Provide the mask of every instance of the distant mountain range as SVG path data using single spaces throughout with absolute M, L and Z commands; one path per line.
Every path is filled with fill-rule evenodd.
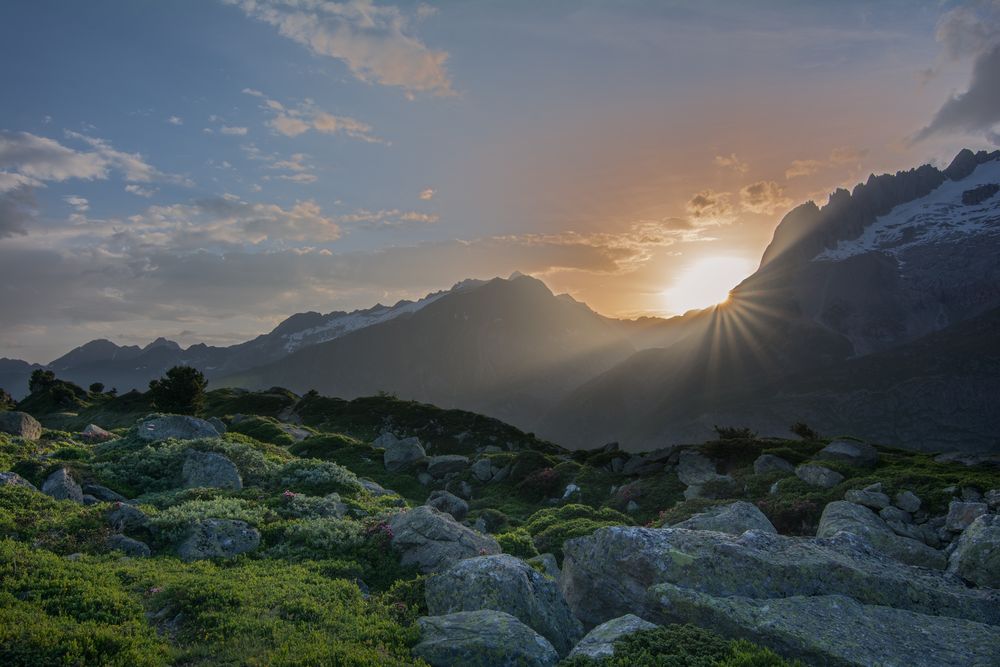
M 756 273 L 735 287 L 727 303 L 672 319 L 615 320 L 600 315 L 566 295 L 555 296 L 541 281 L 518 274 L 488 281 L 468 280 L 419 300 L 351 312 L 303 313 L 291 316 L 269 333 L 230 348 L 194 345 L 186 349 L 161 338 L 142 348 L 95 340 L 46 365 L 60 377 L 85 385 L 98 381 L 122 391 L 144 387 L 174 364 L 189 364 L 204 370 L 213 386 L 286 387 L 300 393 L 310 389 L 347 398 L 385 391 L 409 398 L 487 413 L 570 447 L 591 447 L 615 440 L 632 449 L 705 439 L 714 424 L 748 426 L 765 434 L 785 434 L 790 423 L 803 420 L 825 434 L 848 433 L 918 449 L 1000 450 L 1000 309 L 1000 152 L 974 154 L 966 149 L 943 171 L 927 165 L 892 175 L 873 176 L 850 192 L 838 189 L 821 208 L 810 201 L 792 210 L 780 223 Z M 0 358 L 0 386 L 22 396 L 34 364 Z

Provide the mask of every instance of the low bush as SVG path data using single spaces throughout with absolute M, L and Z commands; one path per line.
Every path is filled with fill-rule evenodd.
M 503 552 L 519 558 L 526 559 L 539 555 L 539 551 L 535 547 L 532 537 L 529 533 L 522 529 L 514 529 L 516 530 L 498 534 L 494 536 L 497 542 L 500 546 Z
M 548 508 L 540 510 L 530 517 L 523 526 L 526 532 L 532 536 L 534 544 L 539 553 L 553 553 L 561 563 L 563 555 L 563 543 L 569 539 L 591 534 L 602 527 L 618 525 L 631 525 L 632 521 L 627 516 L 609 508 L 596 509 L 585 505 L 571 504 L 556 508 Z

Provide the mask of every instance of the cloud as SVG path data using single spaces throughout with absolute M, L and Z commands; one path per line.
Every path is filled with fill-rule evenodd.
M 993 0 L 954 8 L 942 15 L 937 25 L 935 35 L 936 39 L 942 46 L 947 57 L 954 60 L 977 56 L 992 49 L 1000 40 L 1000 2 Z
M 317 0 L 224 0 L 227 4 L 236 5 L 248 16 L 277 28 L 280 34 L 308 48 L 313 54 L 335 58 L 344 62 L 355 77 L 363 81 L 402 88 L 409 93 L 427 93 L 435 95 L 454 95 L 446 65 L 448 52 L 430 49 L 410 33 L 411 19 L 398 7 L 377 5 L 362 0 L 342 3 Z M 430 16 L 426 9 L 418 8 L 416 14 L 417 20 Z
M 177 126 L 183 125 L 183 120 L 181 117 L 174 115 L 167 118 L 167 123 Z
M 27 132 L 13 133 L 0 131 L 0 169 L 17 173 L 23 178 L 31 179 L 29 185 L 38 185 L 43 181 L 63 181 L 73 178 L 90 180 L 107 178 L 110 165 L 109 156 L 98 151 L 82 153 L 67 147 L 52 139 L 35 135 Z
M 848 147 L 839 147 L 833 149 L 826 159 L 810 159 L 794 160 L 785 172 L 785 179 L 807 176 L 826 168 L 851 164 L 859 165 L 869 151 Z
M 730 202 L 730 192 L 717 192 L 710 189 L 706 189 L 696 194 L 688 201 L 686 208 L 689 215 L 696 222 L 702 224 L 723 224 L 733 221 L 733 208 Z
M 268 98 L 263 92 L 246 87 L 242 92 L 263 100 L 260 108 L 274 115 L 268 124 L 272 129 L 285 136 L 294 137 L 313 130 L 322 134 L 341 134 L 351 138 L 373 143 L 387 143 L 373 135 L 371 126 L 351 117 L 338 116 L 319 109 L 315 103 L 309 99 L 294 107 L 290 107 L 277 100 Z
M 248 132 L 248 128 L 244 127 L 234 126 L 229 126 L 223 125 L 219 130 L 221 134 L 229 135 L 242 136 L 246 135 Z
M 27 228 L 34 219 L 37 207 L 32 188 L 22 186 L 0 193 L 0 239 L 12 236 L 16 234 L 27 234 Z
M 770 215 L 779 209 L 785 209 L 792 205 L 792 200 L 784 196 L 784 189 L 774 181 L 766 181 L 762 180 L 744 187 L 740 191 L 740 202 L 743 209 L 753 213 Z
M 914 141 L 920 141 L 936 134 L 952 132 L 989 133 L 994 125 L 1000 122 L 1000 44 L 976 57 L 974 64 L 971 79 L 966 91 L 952 97 L 943 104 L 929 123 L 914 136 Z
M 157 189 L 140 186 L 136 184 L 127 184 L 124 189 L 128 193 L 143 197 L 150 198 L 157 192 Z
M 418 196 L 420 200 L 424 201 L 428 201 L 432 200 L 436 193 L 435 189 L 431 188 L 426 188 L 420 192 Z
M 749 169 L 749 164 L 746 162 L 739 159 L 735 153 L 732 153 L 728 156 L 723 156 L 719 155 L 715 157 L 715 161 L 716 165 L 726 168 L 730 168 L 740 174 L 745 174 Z
M 83 213 L 90 209 L 89 202 L 86 198 L 76 195 L 71 195 L 63 198 L 66 203 L 73 207 L 76 212 Z

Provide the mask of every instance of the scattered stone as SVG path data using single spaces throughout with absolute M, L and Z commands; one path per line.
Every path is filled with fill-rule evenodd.
M 424 471 L 417 474 L 417 482 L 424 486 L 429 486 L 434 482 L 434 478 L 428 473 Z
M 220 434 L 208 421 L 195 417 L 183 415 L 163 415 L 148 417 L 140 421 L 136 428 L 137 437 L 143 441 L 152 442 L 170 439 L 187 440 L 206 438 L 218 438 Z
M 449 515 L 429 506 L 425 505 L 394 515 L 388 522 L 393 533 L 392 546 L 401 552 L 401 562 L 403 566 L 415 565 L 424 573 L 443 571 L 461 560 L 481 555 L 500 554 L 500 547 L 492 537 L 485 536 L 457 522 Z
M 370 493 L 375 496 L 398 495 L 396 492 L 385 488 L 373 480 L 365 478 L 361 478 L 359 481 L 364 489 L 365 489 Z
M 630 514 L 633 514 L 639 511 L 640 505 L 634 500 L 629 500 L 625 508 L 625 511 Z
M 778 456 L 764 453 L 760 455 L 754 462 L 754 474 L 787 473 L 791 473 L 795 470 L 793 464 L 786 460 Z
M 149 546 L 143 542 L 119 534 L 109 536 L 107 540 L 107 546 L 111 549 L 119 551 L 129 556 L 136 557 L 147 557 L 151 556 L 151 550 Z
M 440 455 L 427 458 L 427 472 L 436 478 L 440 479 L 451 473 L 456 473 L 464 471 L 468 467 L 469 461 L 468 457 L 459 455 Z
M 818 452 L 815 458 L 823 460 L 837 461 L 860 467 L 874 467 L 878 460 L 878 452 L 876 448 L 868 444 L 849 440 L 835 440 Z
M 239 490 L 243 488 L 242 478 L 236 465 L 226 457 L 218 453 L 189 450 L 183 465 L 182 473 L 184 488 L 215 488 Z
M 776 535 L 777 531 L 767 517 L 753 504 L 743 501 L 737 501 L 730 504 L 713 507 L 673 526 L 673 528 L 714 531 L 737 535 L 749 530 L 759 530 Z
M 963 532 L 955 543 L 955 547 L 949 558 L 948 571 L 978 586 L 1000 589 L 1000 515 L 983 515 L 976 518 Z
M 811 665 L 906 665 L 914 667 L 933 667 L 995 664 L 1000 628 L 971 620 L 940 617 L 882 606 L 863 604 L 846 595 L 793 596 L 781 599 L 755 599 L 741 596 L 719 597 L 669 584 L 661 584 L 651 588 L 650 595 L 658 604 L 661 619 L 677 622 L 693 623 L 733 638 L 743 638 L 778 649 L 783 655 L 800 659 Z
M 795 475 L 804 482 L 812 486 L 816 486 L 822 488 L 831 488 L 839 484 L 844 480 L 844 476 L 837 472 L 823 466 L 812 464 L 805 464 L 798 466 L 795 470 Z
M 623 465 L 621 469 L 622 474 L 643 476 L 653 474 L 662 470 L 666 466 L 663 460 L 651 460 L 640 454 L 637 454 L 630 457 Z
M 553 667 L 559 660 L 559 656 L 553 646 L 543 637 L 509 614 L 491 610 L 481 610 L 437 616 L 421 617 L 417 622 L 421 632 L 421 641 L 413 647 L 412 652 L 415 657 L 422 659 L 433 667 L 451 667 L 457 665 L 466 665 L 472 667 Z
M 4 412 L 0 412 L 0 433 L 5 433 L 11 435 L 18 436 L 30 440 L 38 440 L 42 435 L 43 428 L 40 423 L 33 417 L 27 413 L 15 411 L 8 411 Z
M 480 458 L 471 467 L 471 472 L 475 478 L 482 482 L 488 482 L 493 476 L 493 467 L 491 461 L 486 458 Z
M 701 486 L 708 482 L 724 479 L 732 479 L 728 476 L 717 474 L 715 463 L 703 454 L 693 449 L 685 449 L 680 452 L 676 472 L 681 482 L 689 486 Z
M 614 655 L 614 642 L 625 636 L 644 630 L 657 629 L 657 625 L 644 620 L 632 614 L 627 614 L 601 624 L 590 631 L 573 649 L 568 658 L 583 657 L 593 660 L 600 660 Z
M 895 506 L 904 511 L 912 514 L 918 511 L 922 504 L 922 500 L 915 494 L 911 491 L 905 490 L 895 494 L 894 501 Z
M 876 510 L 881 510 L 890 506 L 891 502 L 889 496 L 879 491 L 875 491 L 851 489 L 845 493 L 844 499 L 848 502 L 864 506 Z
M 83 494 L 82 503 L 86 506 L 97 504 L 101 501 L 95 497 L 89 494 Z
M 83 503 L 83 492 L 81 487 L 73 478 L 67 468 L 60 468 L 49 475 L 43 484 L 41 491 L 46 494 L 57 500 L 71 500 L 79 503 Z
M 577 485 L 572 483 L 567 485 L 565 489 L 561 499 L 565 501 L 571 498 L 575 494 L 581 494 L 581 488 Z
M 468 503 L 464 500 L 445 490 L 436 490 L 431 493 L 426 504 L 452 516 L 457 521 L 462 521 L 468 513 L 469 507 Z
M 625 460 L 621 457 L 616 457 L 611 460 L 610 464 L 612 473 L 620 474 L 624 470 Z
M 906 564 L 943 570 L 947 563 L 944 554 L 919 541 L 898 535 L 880 518 L 871 510 L 863 506 L 844 501 L 837 501 L 827 504 L 821 516 L 817 533 L 817 538 L 831 537 L 842 530 L 863 538 L 879 551 Z
M 995 489 L 985 492 L 983 499 L 987 504 L 991 511 L 997 511 L 1000 507 L 1000 489 Z
M 425 459 L 426 453 L 418 438 L 412 437 L 400 440 L 387 433 L 376 440 L 377 446 L 384 447 L 384 464 L 387 471 L 392 472 L 398 472 L 406 469 Z
M 961 490 L 961 499 L 966 502 L 982 502 L 982 494 L 976 487 L 963 487 Z
M 82 490 L 84 494 L 88 494 L 103 502 L 123 502 L 128 501 L 126 497 L 102 485 L 88 483 L 82 485 Z
M 428 610 L 431 615 L 439 616 L 461 611 L 474 611 L 486 609 L 505 612 L 512 615 L 547 639 L 560 655 L 566 655 L 583 634 L 579 621 L 573 616 L 554 581 L 538 572 L 522 560 L 507 554 L 500 554 L 462 560 L 447 570 L 427 580 L 425 587 Z
M 897 507 L 891 506 L 883 508 L 879 512 L 880 518 L 887 522 L 898 522 L 904 524 L 912 524 L 913 520 L 911 514 Z
M 968 588 L 944 572 L 908 566 L 881 554 L 862 538 L 843 532 L 831 538 L 799 538 L 749 531 L 739 537 L 717 532 L 616 526 L 598 529 L 592 535 L 566 540 L 560 585 L 571 610 L 588 627 L 631 612 L 655 623 L 658 610 L 647 608 L 646 591 L 652 584 L 669 583 L 721 597 L 781 598 L 800 595 L 848 595 L 867 605 L 881 605 L 919 612 L 1000 625 L 1000 592 Z
M 92 443 L 98 443 L 108 441 L 116 438 L 115 434 L 112 433 L 94 424 L 89 424 L 79 434 L 80 439 Z
M 512 464 L 507 464 L 493 475 L 492 482 L 497 483 L 504 481 L 510 474 L 512 468 Z
M 561 575 L 561 571 L 554 555 L 550 553 L 544 553 L 526 560 L 528 564 L 534 566 L 540 566 L 543 574 L 557 581 Z
M 464 480 L 451 480 L 446 485 L 446 489 L 463 499 L 467 500 L 471 499 L 474 491 L 472 486 Z
M 214 416 L 207 419 L 208 423 L 212 425 L 220 435 L 227 434 L 228 428 L 224 422 L 219 418 Z
M 224 519 L 203 519 L 192 528 L 177 548 L 178 556 L 185 561 L 190 561 L 213 558 L 230 558 L 243 553 L 255 550 L 260 544 L 260 533 L 244 521 Z
M 950 503 L 945 525 L 947 529 L 954 532 L 958 532 L 965 529 L 978 517 L 988 512 L 988 507 L 986 503 L 978 502 L 970 502 L 954 501 Z
M 36 487 L 15 472 L 0 472 L 0 486 L 17 486 L 37 491 Z
M 113 530 L 120 532 L 129 532 L 142 529 L 148 526 L 149 522 L 147 515 L 141 510 L 132 505 L 121 503 L 115 506 L 106 516 L 106 520 Z

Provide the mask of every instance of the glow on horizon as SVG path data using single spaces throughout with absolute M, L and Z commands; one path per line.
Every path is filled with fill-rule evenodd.
M 745 258 L 720 256 L 700 258 L 681 271 L 671 286 L 662 292 L 665 312 L 681 314 L 691 310 L 707 308 L 728 301 L 731 290 L 743 280 L 754 272 L 756 266 L 754 262 Z

